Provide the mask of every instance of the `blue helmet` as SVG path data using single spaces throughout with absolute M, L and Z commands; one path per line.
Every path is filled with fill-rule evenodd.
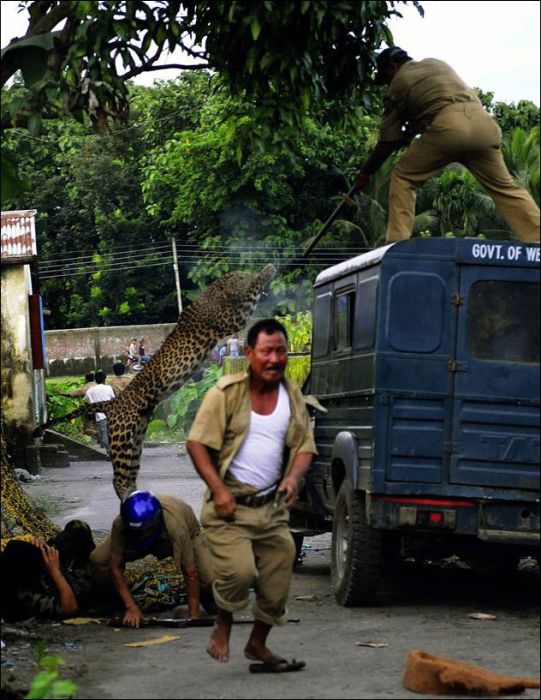
M 148 491 L 135 491 L 128 496 L 121 506 L 121 516 L 124 523 L 128 530 L 131 543 L 138 547 L 149 547 L 157 540 L 161 533 L 163 516 L 162 506 L 154 494 Z

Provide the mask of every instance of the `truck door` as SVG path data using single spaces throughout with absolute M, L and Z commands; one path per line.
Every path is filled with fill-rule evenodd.
M 539 358 L 540 326 L 539 277 L 536 269 L 465 265 L 460 268 L 460 301 L 456 342 L 456 359 L 450 363 L 450 370 L 454 372 L 453 430 L 450 478 L 451 483 L 522 489 L 536 488 L 539 484 Z

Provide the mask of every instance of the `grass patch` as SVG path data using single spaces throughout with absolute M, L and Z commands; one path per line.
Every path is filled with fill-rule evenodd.
M 59 515 L 62 512 L 64 500 L 62 497 L 54 498 L 56 497 L 34 496 L 29 496 L 30 499 L 35 509 L 39 513 L 48 517 Z

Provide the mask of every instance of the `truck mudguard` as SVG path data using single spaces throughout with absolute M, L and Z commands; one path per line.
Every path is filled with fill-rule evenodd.
M 358 485 L 358 463 L 357 440 L 354 434 L 348 431 L 341 431 L 336 436 L 332 450 L 331 457 L 331 464 L 338 460 L 344 465 L 345 473 L 346 477 L 351 484 L 353 489 L 357 489 Z

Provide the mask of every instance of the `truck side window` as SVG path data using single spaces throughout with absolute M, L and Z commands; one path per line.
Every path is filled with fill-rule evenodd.
M 355 292 L 350 288 L 346 290 L 338 290 L 335 299 L 335 350 L 349 349 L 352 345 L 353 316 L 354 310 Z
M 314 306 L 313 325 L 313 358 L 323 357 L 328 354 L 329 338 L 331 311 L 332 291 L 316 294 Z
M 504 361 L 522 363 L 538 363 L 540 359 L 540 301 L 538 285 L 531 283 L 491 280 L 475 282 L 469 292 L 467 320 L 468 352 L 477 359 L 492 361 Z
M 365 349 L 374 347 L 374 341 L 376 317 L 378 277 L 373 276 L 366 279 L 360 280 L 357 289 L 357 301 L 355 314 L 354 335 L 354 345 L 355 349 Z

